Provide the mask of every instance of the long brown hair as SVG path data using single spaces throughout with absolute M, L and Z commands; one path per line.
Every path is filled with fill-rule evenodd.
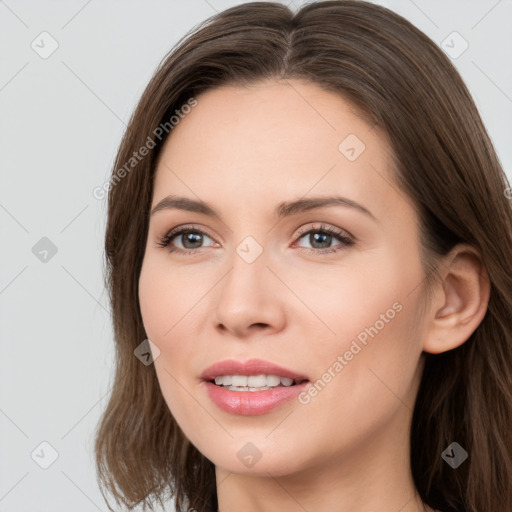
M 512 238 L 512 208 L 505 191 L 510 187 L 475 105 L 458 72 L 437 45 L 406 20 L 388 9 L 361 1 L 337 0 L 306 4 L 295 13 L 282 4 L 269 2 L 246 3 L 218 13 L 184 36 L 162 61 L 138 103 L 122 140 L 113 169 L 108 198 L 108 218 L 105 243 L 106 281 L 112 305 L 116 352 L 116 367 L 111 396 L 98 427 L 95 448 L 97 468 L 103 496 L 106 490 L 130 509 L 174 496 L 178 511 L 190 507 L 200 512 L 217 511 L 215 468 L 188 440 L 175 421 L 162 396 L 153 365 L 145 366 L 134 355 L 134 349 L 146 338 L 138 301 L 138 281 L 145 250 L 156 160 L 169 133 L 168 122 L 176 111 L 206 90 L 226 84 L 247 85 L 266 79 L 306 79 L 351 101 L 366 118 L 386 132 L 394 155 L 396 185 L 414 201 L 420 219 L 422 260 L 425 272 L 425 292 L 437 280 L 436 262 L 460 241 L 478 249 L 492 285 L 486 316 L 468 340 L 458 348 L 439 354 L 428 354 L 414 410 L 411 431 L 411 468 L 417 490 L 425 503 L 444 512 L 501 512 L 512 504 Z M 466 450 L 470 457 L 455 470 L 440 455 L 454 441 Z M 150 153 L 133 164 L 133 154 L 152 141 Z

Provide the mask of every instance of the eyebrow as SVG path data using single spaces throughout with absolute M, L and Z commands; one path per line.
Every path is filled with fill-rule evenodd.
M 283 202 L 278 205 L 274 212 L 275 216 L 279 218 L 283 218 L 307 211 L 329 206 L 340 206 L 352 208 L 368 216 L 378 223 L 374 215 L 367 208 L 352 200 L 339 196 L 319 196 L 317 197 L 303 198 L 296 200 Z M 199 213 L 210 217 L 214 217 L 220 219 L 220 215 L 216 212 L 214 208 L 205 202 L 181 196 L 169 195 L 164 198 L 152 209 L 151 214 L 152 215 L 159 211 L 169 209 L 175 209 Z

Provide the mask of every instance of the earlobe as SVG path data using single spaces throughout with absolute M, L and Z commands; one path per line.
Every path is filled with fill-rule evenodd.
M 423 346 L 424 351 L 430 353 L 441 353 L 456 348 L 464 343 L 479 326 L 486 313 L 490 294 L 490 283 L 488 275 L 479 253 L 473 247 L 466 244 L 459 244 L 445 257 L 442 263 L 441 280 L 432 300 L 428 318 L 426 318 L 426 328 Z

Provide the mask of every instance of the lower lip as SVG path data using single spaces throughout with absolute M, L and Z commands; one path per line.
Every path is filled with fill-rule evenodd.
M 265 414 L 293 399 L 303 392 L 309 383 L 308 381 L 291 386 L 282 386 L 260 391 L 233 391 L 204 380 L 208 394 L 210 398 L 219 408 L 228 413 L 247 416 Z

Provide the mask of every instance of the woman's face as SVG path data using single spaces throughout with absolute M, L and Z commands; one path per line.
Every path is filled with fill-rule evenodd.
M 422 329 L 417 317 L 423 275 L 419 257 L 418 218 L 412 205 L 394 184 L 390 149 L 383 134 L 363 120 L 346 100 L 311 83 L 294 80 L 287 82 L 266 81 L 249 88 L 225 86 L 197 96 L 197 105 L 175 126 L 164 147 L 155 178 L 152 210 L 170 195 L 188 200 L 162 206 L 151 215 L 138 292 L 146 335 L 161 351 L 154 363 L 163 396 L 179 426 L 194 445 L 218 467 L 236 473 L 286 475 L 329 465 L 340 469 L 344 460 L 353 468 L 408 450 L 408 427 L 422 369 Z M 266 360 L 308 380 L 303 384 L 258 391 L 226 390 L 201 378 L 212 364 L 229 359 L 242 363 L 252 359 Z M 184 208 L 194 202 L 205 202 L 216 215 L 209 215 L 205 208 Z M 247 371 L 252 375 L 280 373 L 257 366 Z M 209 376 L 240 373 L 226 369 L 205 373 Z M 189 233 L 173 236 L 178 228 L 186 228 Z M 261 385 L 268 380 L 252 379 L 249 384 Z M 173 230 L 166 246 L 158 245 Z M 322 201 L 340 196 L 344 201 Z

